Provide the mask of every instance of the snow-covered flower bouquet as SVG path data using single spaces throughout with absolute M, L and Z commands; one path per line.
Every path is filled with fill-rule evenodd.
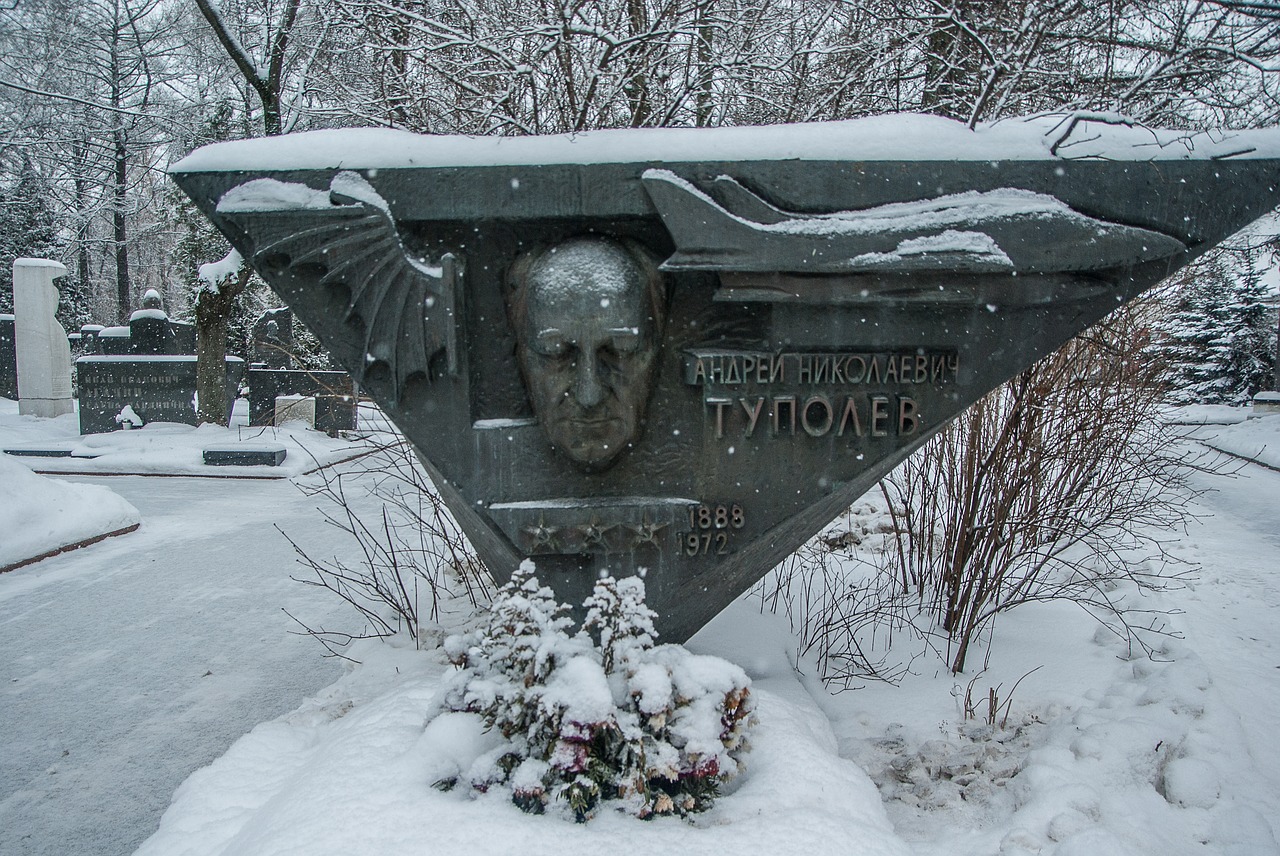
M 568 635 L 573 622 L 550 588 L 540 585 L 528 561 L 498 593 L 484 628 L 445 640 L 446 652 L 459 670 L 449 677 L 437 712 L 473 712 L 505 739 L 457 778 L 436 783 L 446 788 L 462 783 L 482 792 L 497 787 L 508 788 L 516 805 L 538 814 L 550 809 L 585 822 L 606 799 L 637 816 L 683 815 L 708 809 L 722 782 L 738 773 L 753 718 L 749 679 L 740 668 L 716 657 L 694 655 L 679 645 L 654 645 L 653 612 L 645 605 L 642 579 L 599 579 L 588 601 L 583 631 Z

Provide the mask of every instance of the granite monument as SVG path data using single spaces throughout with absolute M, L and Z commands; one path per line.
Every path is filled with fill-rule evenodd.
M 221 144 L 200 150 L 170 169 L 176 181 L 410 439 L 449 507 L 495 575 L 503 578 L 528 557 L 565 601 L 581 602 L 598 574 L 643 571 L 664 639 L 686 639 L 973 401 L 1276 205 L 1280 173 L 1280 133 L 1257 132 L 1198 137 L 1043 118 L 978 130 L 923 116 L 788 127 L 617 131 L 552 138 L 421 138 L 395 131 L 355 130 Z

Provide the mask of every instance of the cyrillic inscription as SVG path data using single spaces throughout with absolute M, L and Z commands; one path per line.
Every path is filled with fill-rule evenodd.
M 755 384 L 792 385 L 937 384 L 956 381 L 960 360 L 955 352 L 916 349 L 894 353 L 818 353 L 711 351 L 687 352 L 684 368 L 684 379 L 687 384 L 706 386 Z
M 960 368 L 957 353 L 922 349 L 884 353 L 842 353 L 695 351 L 687 353 L 683 376 L 687 384 L 702 387 L 710 428 L 716 439 L 765 437 L 858 438 L 910 437 L 921 432 L 923 413 L 915 390 L 923 385 L 934 387 L 956 382 Z

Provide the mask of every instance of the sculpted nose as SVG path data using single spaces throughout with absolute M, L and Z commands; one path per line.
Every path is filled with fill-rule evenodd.
M 575 399 L 583 408 L 592 408 L 599 404 L 604 398 L 604 390 L 600 380 L 598 362 L 594 354 L 582 354 L 576 363 L 573 393 Z

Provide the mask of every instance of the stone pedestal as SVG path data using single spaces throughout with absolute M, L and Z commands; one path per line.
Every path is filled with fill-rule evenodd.
M 51 418 L 74 411 L 71 383 L 71 357 L 67 333 L 57 321 L 55 315 L 59 295 L 54 281 L 68 272 L 63 264 L 50 260 L 21 258 L 14 261 L 13 278 L 16 358 L 20 414 Z
M 170 321 L 165 313 L 159 309 L 144 309 L 131 313 L 129 326 L 130 352 L 137 356 L 168 355 L 180 353 L 176 336 Z

